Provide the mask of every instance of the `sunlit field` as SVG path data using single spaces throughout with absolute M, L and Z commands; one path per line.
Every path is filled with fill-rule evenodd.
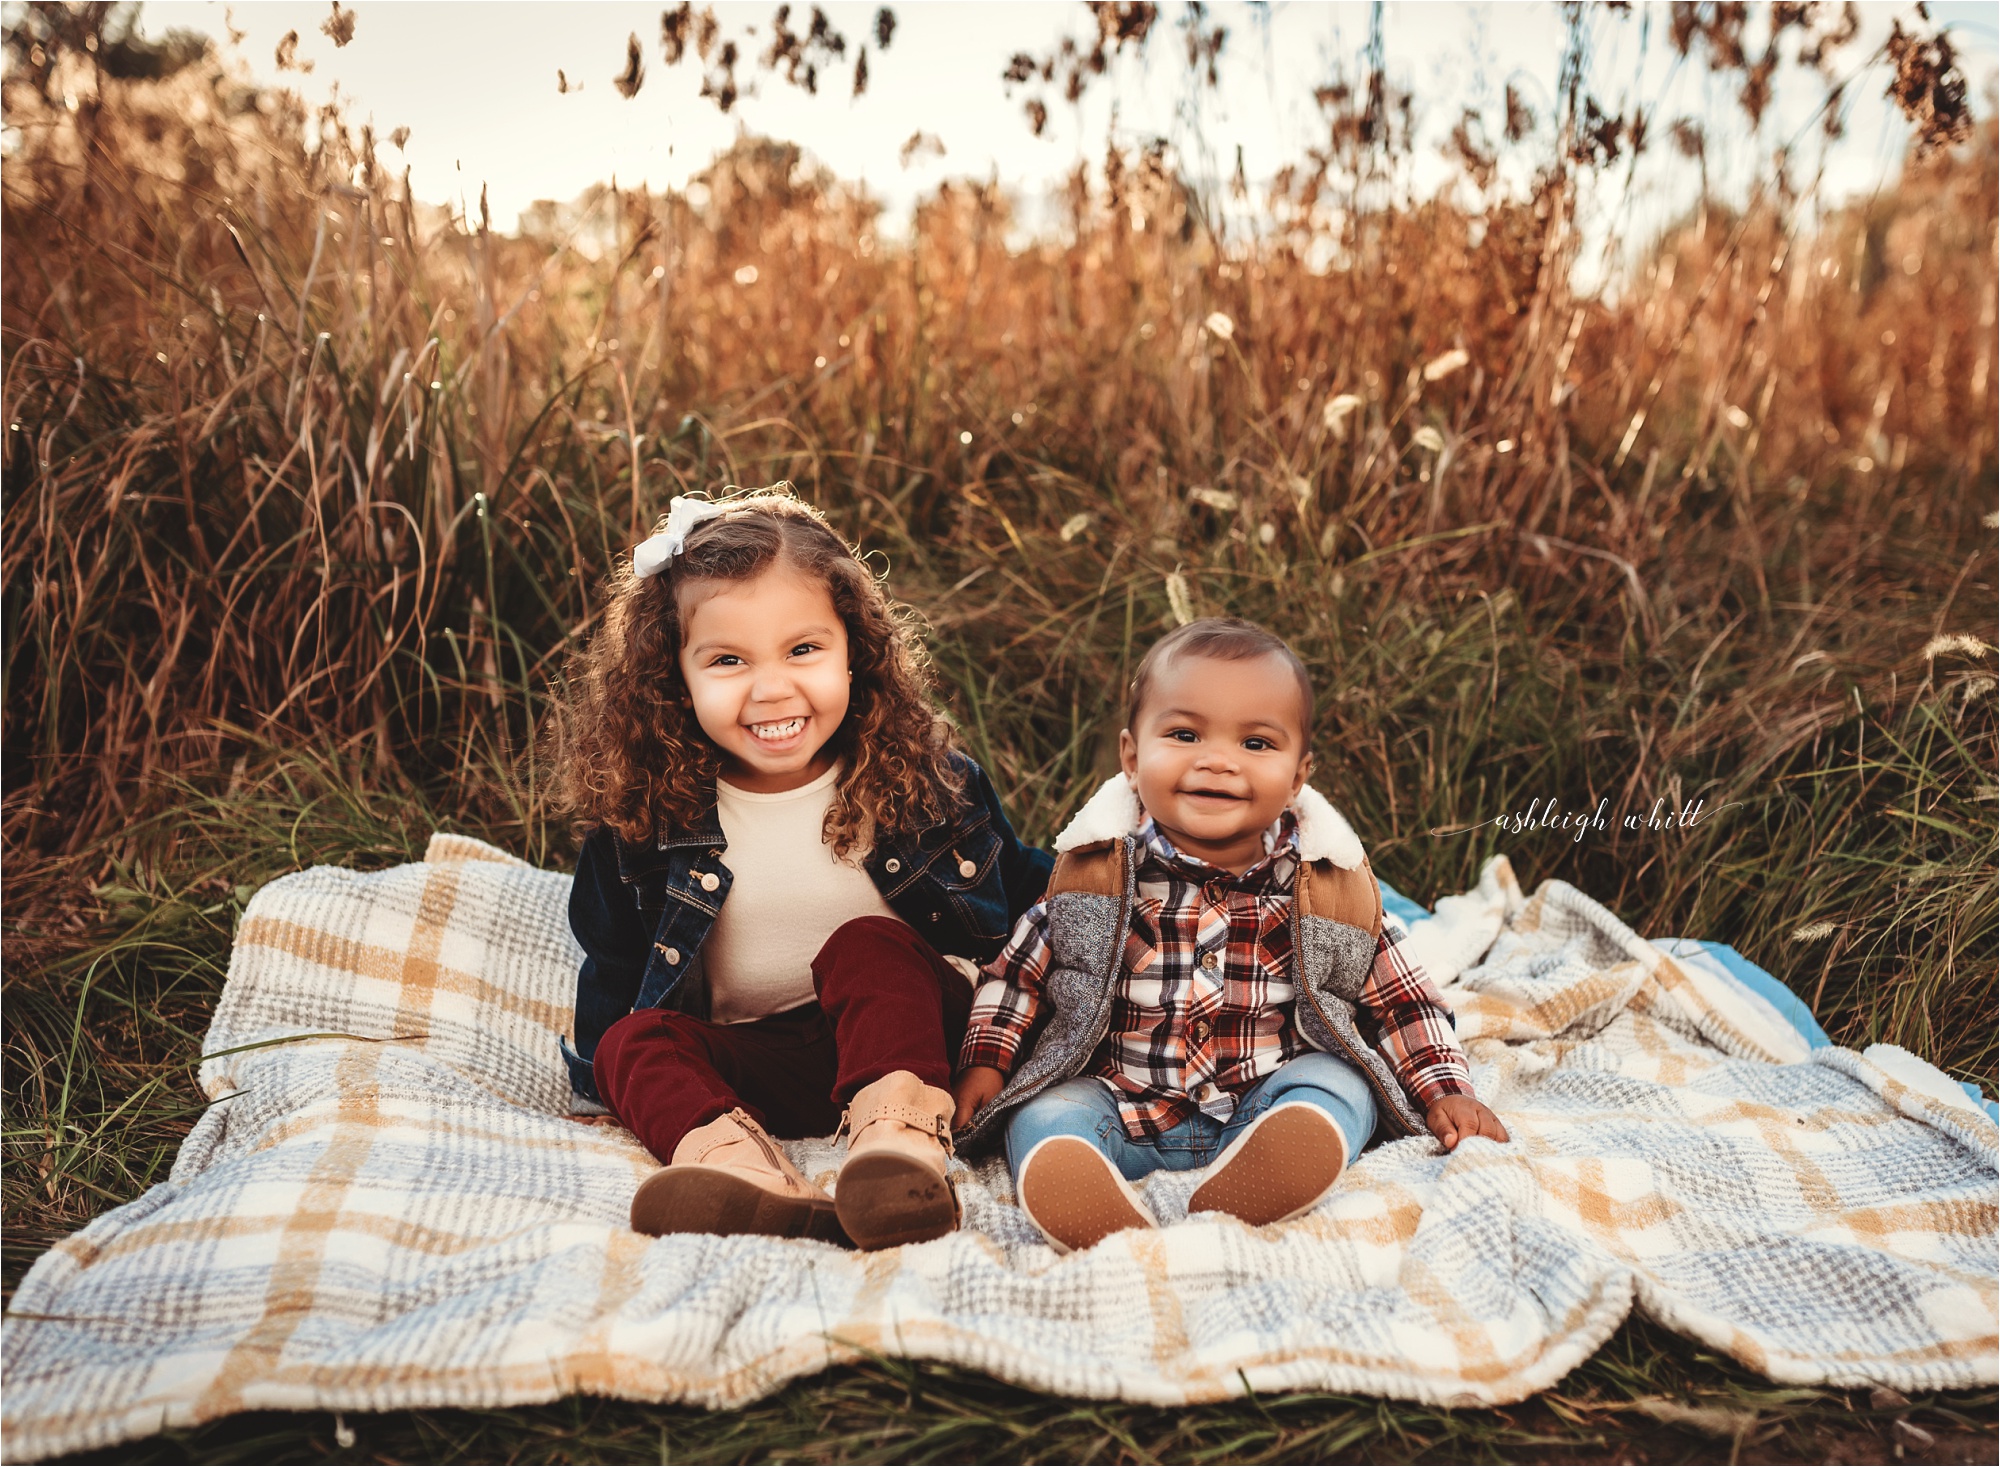
M 1191 615 L 1245 614 L 1289 637 L 1316 673 L 1318 782 L 1354 821 L 1384 878 L 1423 902 L 1468 885 L 1486 855 L 1582 887 L 1643 934 L 1720 938 L 1788 983 L 1842 1045 L 1894 1042 L 1991 1091 L 1996 1081 L 1996 132 L 1903 65 L 1915 126 L 1900 178 L 1860 203 L 1821 199 L 1803 142 L 1740 198 L 1705 200 L 1587 292 L 1582 217 L 1661 169 L 1699 169 L 1706 130 L 1746 126 L 1756 60 L 1705 18 L 1673 40 L 1731 82 L 1700 126 L 1600 115 L 1580 77 L 1554 117 L 1510 113 L 1461 128 L 1456 186 L 1420 199 L 1407 188 L 1412 116 L 1433 105 L 1364 70 L 1324 94 L 1325 147 L 1273 181 L 1194 181 L 1169 148 L 1109 149 L 1073 178 L 1058 227 L 1028 235 L 1003 189 L 953 183 L 921 203 L 907 231 L 788 142 L 745 139 L 683 193 L 602 190 L 507 232 L 409 198 L 388 139 L 229 78 L 210 60 L 122 78 L 82 48 L 9 71 L 0 266 L 4 279 L 5 1284 L 56 1239 L 161 1180 L 202 1101 L 192 1073 L 240 907 L 262 881 L 318 861 L 373 867 L 417 857 L 433 827 L 470 831 L 549 867 L 570 862 L 576 835 L 548 804 L 542 739 L 568 655 L 592 635 L 600 579 L 678 493 L 790 481 L 868 552 L 923 623 L 941 700 L 1028 838 L 1045 842 L 1112 764 L 1126 677 L 1152 638 Z M 1826 1460 L 1835 1450 L 1887 1451 L 1898 1402 L 1775 1386 L 1637 1322 L 1555 1393 L 1513 1412 L 1451 1412 L 1327 1396 L 1175 1411 L 1053 1400 L 900 1361 L 816 1378 L 732 1418 L 609 1403 L 358 1419 L 359 1446 L 335 1448 L 330 1418 L 240 1418 L 115 1454 L 210 1460 L 763 1460 L 1609 1460 Z M 1992 1460 L 1991 1392 L 1918 1402 L 1942 1460 Z M 1693 827 L 1570 833 L 1497 824 L 1537 802 L 1619 815 L 1703 805 Z

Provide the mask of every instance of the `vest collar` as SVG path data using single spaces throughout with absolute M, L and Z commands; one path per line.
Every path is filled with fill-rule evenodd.
M 1054 849 L 1060 854 L 1136 833 L 1144 817 L 1136 793 L 1122 772 L 1106 781 L 1057 836 Z M 1347 821 L 1325 798 L 1308 785 L 1302 787 L 1292 806 L 1297 816 L 1299 855 L 1308 862 L 1329 861 L 1338 868 L 1352 870 L 1364 864 L 1364 849 Z

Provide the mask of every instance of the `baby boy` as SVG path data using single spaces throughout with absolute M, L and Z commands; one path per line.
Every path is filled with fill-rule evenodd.
M 1058 1251 L 1087 1248 L 1114 1231 L 1156 1224 L 1131 1182 L 1159 1169 L 1208 1168 L 1188 1205 L 1264 1225 L 1299 1215 L 1317 1203 L 1380 1125 L 1392 1136 L 1431 1132 L 1449 1149 L 1473 1135 L 1508 1141 L 1503 1124 L 1476 1096 L 1446 1008 L 1386 917 L 1359 842 L 1343 817 L 1307 784 L 1313 691 L 1305 666 L 1282 640 L 1247 621 L 1207 619 L 1177 629 L 1155 645 L 1136 670 L 1119 747 L 1123 772 L 1101 788 L 1057 839 L 1058 861 L 1045 899 L 1026 912 L 977 989 L 954 1088 L 960 1145 L 974 1146 L 1001 1130 L 1021 1206 Z

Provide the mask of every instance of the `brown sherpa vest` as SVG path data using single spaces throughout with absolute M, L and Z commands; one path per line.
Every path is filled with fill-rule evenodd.
M 1025 1053 L 999 1094 L 979 1111 L 959 1137 L 961 1148 L 996 1140 L 1006 1115 L 1047 1088 L 1085 1072 L 1106 1032 L 1136 891 L 1135 836 L 1089 843 L 1059 855 L 1047 890 L 1051 960 L 1044 981 L 1045 1007 Z M 1371 972 L 1383 919 L 1380 889 L 1365 860 L 1351 869 L 1324 860 L 1299 862 L 1292 903 L 1295 1023 L 1306 1043 L 1354 1063 L 1375 1092 L 1380 1126 L 1392 1135 L 1421 1134 L 1424 1125 L 1387 1062 L 1363 1034 L 1356 1013 L 1358 997 Z

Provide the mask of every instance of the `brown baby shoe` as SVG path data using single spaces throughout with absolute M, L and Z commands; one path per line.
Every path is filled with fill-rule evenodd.
M 933 1239 L 957 1228 L 961 1215 L 960 1204 L 945 1169 L 952 1145 L 950 1123 L 955 1104 L 948 1091 L 926 1085 L 912 1072 L 898 1070 L 862 1088 L 851 1100 L 841 1128 L 849 1136 L 849 1151 L 835 1184 L 835 1203 L 841 1223 L 857 1248 L 872 1250 Z
M 1152 1228 L 1158 1225 L 1142 1199 L 1105 1156 L 1087 1140 L 1073 1136 L 1052 1136 L 1034 1145 L 1022 1163 L 1016 1187 L 1023 1210 L 1059 1254 L 1086 1249 L 1113 1233 L 1133 1228 Z
M 687 1134 L 675 1149 L 671 1162 L 642 1181 L 631 1204 L 631 1228 L 651 1236 L 672 1233 L 752 1234 L 808 1238 L 845 1244 L 832 1198 L 800 1174 L 759 1124 L 739 1108 Z
M 1345 1140 L 1332 1118 L 1319 1108 L 1303 1101 L 1279 1104 L 1255 1119 L 1219 1156 L 1189 1200 L 1189 1212 L 1221 1211 L 1256 1226 L 1279 1222 L 1304 1214 L 1321 1200 L 1337 1181 L 1347 1161 Z

